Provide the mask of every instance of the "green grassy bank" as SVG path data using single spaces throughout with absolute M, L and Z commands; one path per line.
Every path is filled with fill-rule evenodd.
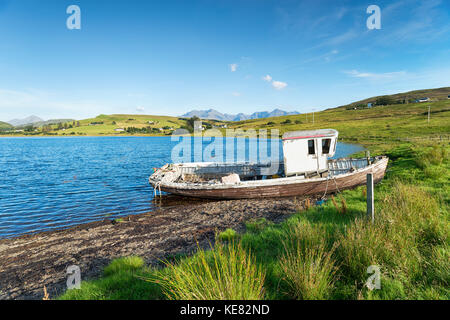
M 409 110 L 396 110 L 397 106 L 380 107 L 385 109 L 351 110 L 337 109 L 321 112 L 314 123 L 289 123 L 279 118 L 274 126 L 283 130 L 332 127 L 338 129 L 345 140 L 358 142 L 369 148 L 373 155 L 386 154 L 391 158 L 386 178 L 375 188 L 375 224 L 370 223 L 365 216 L 365 187 L 346 191 L 329 199 L 322 205 L 299 212 L 279 225 L 263 220 L 247 222 L 245 233 L 241 234 L 228 230 L 218 235 L 214 250 L 200 250 L 192 256 L 172 259 L 160 268 L 148 268 L 140 257 L 128 257 L 115 260 L 106 268 L 102 277 L 96 280 L 83 282 L 80 290 L 69 290 L 59 299 L 450 299 L 449 205 L 450 201 L 449 159 L 450 149 L 448 138 L 449 130 L 448 102 L 436 102 L 430 123 L 426 119 L 423 106 L 414 106 Z M 381 289 L 368 290 L 365 284 L 370 275 L 366 269 L 372 265 L 379 266 L 381 274 Z M 237 123 L 236 127 L 264 127 L 264 123 L 259 120 Z

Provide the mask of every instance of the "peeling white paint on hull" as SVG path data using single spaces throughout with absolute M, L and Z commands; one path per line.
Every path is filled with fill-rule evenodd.
M 373 173 L 375 182 L 379 182 L 384 176 L 388 162 L 388 157 L 379 157 L 371 158 L 369 162 L 367 158 L 359 159 L 346 159 L 330 160 L 330 168 L 327 172 L 322 172 L 321 175 L 329 175 L 325 177 L 307 178 L 304 176 L 297 176 L 260 180 L 256 180 L 242 181 L 236 184 L 226 184 L 219 182 L 214 183 L 208 182 L 193 182 L 183 181 L 181 168 L 186 167 L 186 164 L 167 165 L 158 170 L 149 178 L 149 182 L 155 189 L 182 196 L 215 199 L 240 199 L 303 196 L 334 193 L 346 189 L 350 189 L 366 183 L 366 177 L 367 173 Z M 342 164 L 346 164 L 348 168 L 340 169 L 337 168 Z M 220 167 L 220 164 L 207 164 L 213 166 Z M 358 164 L 358 168 L 350 167 L 353 164 Z M 342 174 L 333 174 L 341 170 Z M 365 167 L 360 165 L 366 161 Z M 204 168 L 206 164 L 198 165 Z M 197 164 L 188 164 L 192 166 Z

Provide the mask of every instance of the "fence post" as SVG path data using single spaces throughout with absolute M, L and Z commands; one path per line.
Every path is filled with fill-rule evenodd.
M 373 173 L 368 173 L 367 176 L 366 180 L 367 184 L 367 216 L 370 220 L 371 218 L 372 224 L 374 221 L 374 188 L 373 177 Z

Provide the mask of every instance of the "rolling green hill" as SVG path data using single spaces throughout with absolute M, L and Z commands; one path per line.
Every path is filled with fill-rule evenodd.
M 344 108 L 350 106 L 355 106 L 359 104 L 375 103 L 376 100 L 382 97 L 388 97 L 395 101 L 403 101 L 407 102 L 411 100 L 415 100 L 427 97 L 434 101 L 447 100 L 450 95 L 450 87 L 441 87 L 443 88 L 428 89 L 416 90 L 403 93 L 399 93 L 390 95 L 380 96 L 373 97 L 358 101 L 352 103 L 348 105 L 342 106 L 339 108 Z
M 94 118 L 80 120 L 80 127 L 75 128 L 77 133 L 78 132 L 89 135 L 96 135 L 125 134 L 114 130 L 119 129 L 124 129 L 132 127 L 140 129 L 149 127 L 157 129 L 162 128 L 171 128 L 176 129 L 186 124 L 185 122 L 175 117 L 163 116 L 141 115 L 114 114 L 112 115 L 100 115 Z M 159 132 L 155 132 L 152 134 L 162 134 L 172 132 L 168 129 Z
M 286 131 L 326 128 L 333 128 L 339 130 L 341 138 L 352 141 L 374 141 L 373 136 L 380 140 L 399 139 L 407 138 L 413 131 L 415 136 L 426 136 L 431 133 L 440 133 L 448 135 L 450 131 L 450 100 L 446 98 L 450 93 L 450 87 L 444 88 L 412 91 L 388 96 L 393 100 L 425 97 L 429 97 L 435 101 L 424 103 L 394 104 L 385 106 L 375 106 L 369 109 L 356 109 L 347 107 L 376 100 L 377 97 L 359 101 L 352 104 L 314 113 L 314 123 L 312 114 L 304 114 L 231 122 L 212 120 L 203 120 L 203 124 L 208 128 L 226 126 L 230 129 L 278 129 L 282 135 Z M 96 117 L 77 121 L 71 120 L 64 123 L 48 125 L 39 127 L 37 131 L 19 133 L 26 135 L 87 135 L 91 136 L 112 135 L 145 135 L 158 136 L 169 135 L 178 128 L 186 127 L 188 119 L 168 116 L 140 115 L 114 114 L 112 115 L 100 115 Z M 431 110 L 431 120 L 429 124 L 427 118 L 428 106 Z M 0 128 L 12 128 L 8 123 L 0 123 Z M 226 129 L 220 129 L 224 135 Z M 369 136 L 373 138 L 365 139 Z
M 13 126 L 5 122 L 1 122 L 0 120 L 0 131 L 2 131 L 9 130 L 13 128 Z
M 187 119 L 168 116 L 142 115 L 114 114 L 112 115 L 100 115 L 96 117 L 77 121 L 71 121 L 56 125 L 51 125 L 50 132 L 47 125 L 47 134 L 58 135 L 87 135 L 91 136 L 112 135 L 151 135 L 156 136 L 169 135 L 175 130 L 187 126 Z M 202 123 L 208 126 L 219 125 L 225 122 L 214 120 L 207 120 Z M 38 130 L 42 131 L 43 127 Z
M 229 128 L 246 130 L 250 128 L 259 129 L 278 129 L 281 134 L 288 131 L 330 128 L 338 130 L 340 139 L 368 144 L 375 144 L 379 145 L 389 144 L 394 140 L 410 139 L 413 135 L 415 139 L 445 136 L 450 136 L 450 99 L 436 102 L 379 106 L 368 109 L 348 110 L 344 108 L 337 108 L 315 113 L 313 123 L 313 114 L 305 114 L 275 118 L 251 120 L 234 123 L 230 123 Z M 430 106 L 430 121 L 428 124 L 428 106 Z

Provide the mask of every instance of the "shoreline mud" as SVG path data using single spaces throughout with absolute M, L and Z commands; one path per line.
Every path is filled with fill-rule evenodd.
M 135 255 L 143 257 L 148 264 L 157 264 L 160 260 L 171 255 L 195 252 L 197 240 L 202 247 L 208 246 L 210 241 L 214 240 L 215 233 L 231 228 L 239 232 L 245 231 L 245 222 L 262 218 L 278 223 L 302 209 L 306 200 L 291 198 L 279 198 L 277 199 L 243 200 L 217 201 L 195 204 L 187 202 L 186 205 L 181 204 L 115 220 L 106 220 L 84 224 L 64 230 L 50 231 L 0 240 L 0 299 L 42 299 L 44 285 L 52 299 L 65 292 L 67 278 L 66 270 L 69 265 L 76 265 L 80 267 L 82 280 L 93 279 L 101 275 L 103 268 L 113 259 L 124 256 Z

